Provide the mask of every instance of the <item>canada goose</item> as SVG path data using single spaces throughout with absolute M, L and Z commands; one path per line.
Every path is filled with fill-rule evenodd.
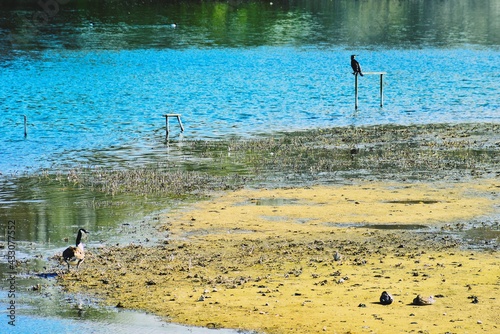
M 361 69 L 361 67 L 359 63 L 355 58 L 356 55 L 351 55 L 351 66 L 354 72 L 352 73 L 355 75 L 360 74 L 358 75 L 363 76 Z
M 85 255 L 84 252 L 84 246 L 81 240 L 88 232 L 85 229 L 81 228 L 78 231 L 76 241 L 76 246 L 70 246 L 66 249 L 64 251 L 62 255 L 64 260 L 68 266 L 68 272 L 70 269 L 70 265 L 76 265 L 77 270 L 79 266 L 84 260 Z

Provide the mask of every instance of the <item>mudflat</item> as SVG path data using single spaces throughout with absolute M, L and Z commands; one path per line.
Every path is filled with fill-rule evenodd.
M 341 182 L 308 181 L 301 183 L 298 177 L 284 185 L 255 184 L 237 189 L 211 193 L 208 199 L 186 203 L 183 207 L 162 216 L 155 227 L 161 241 L 153 245 L 137 242 L 122 246 L 107 245 L 97 249 L 89 249 L 84 263 L 79 270 L 61 275 L 59 281 L 69 292 L 84 292 L 98 297 L 107 305 L 153 312 L 173 322 L 213 328 L 235 328 L 262 333 L 362 333 L 367 332 L 490 333 L 500 331 L 500 258 L 495 238 L 490 246 L 466 241 L 462 231 L 478 229 L 498 224 L 498 191 L 500 183 L 489 159 L 471 152 L 474 167 L 466 161 L 463 168 L 451 163 L 449 174 L 440 160 L 441 148 L 448 156 L 458 148 L 457 140 L 443 149 L 443 130 L 449 136 L 450 128 L 426 127 L 426 138 L 442 138 L 435 141 L 424 139 L 434 149 L 425 155 L 427 172 L 433 166 L 431 156 L 435 151 L 437 168 L 433 176 L 408 179 L 408 170 L 398 174 L 398 167 L 390 170 L 393 180 L 374 175 L 343 178 Z M 469 151 L 473 145 L 488 146 L 490 154 L 498 149 L 498 141 L 480 126 L 481 132 L 467 137 Z M 414 153 L 416 137 L 398 143 L 400 160 Z M 392 296 L 393 302 L 386 306 L 379 301 L 384 290 Z M 350 160 L 364 153 L 347 145 Z M 416 296 L 433 300 L 429 305 L 417 305 Z M 468 160 L 461 150 L 456 161 Z M 368 142 L 358 146 L 367 151 Z M 375 154 L 363 156 L 372 160 Z

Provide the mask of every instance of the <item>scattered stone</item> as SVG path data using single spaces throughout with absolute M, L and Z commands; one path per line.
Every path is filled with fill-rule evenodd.
M 361 308 L 366 308 L 366 304 L 362 303 L 361 303 L 357 306 Z
M 393 298 L 390 294 L 385 291 L 381 293 L 380 299 L 380 303 L 383 305 L 388 305 L 392 304 L 393 300 Z
M 419 295 L 413 299 L 413 305 L 422 306 L 431 305 L 435 303 L 433 296 L 425 297 L 423 297 Z

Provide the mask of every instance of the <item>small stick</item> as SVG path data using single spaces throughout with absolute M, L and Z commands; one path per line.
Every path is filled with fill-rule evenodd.
M 26 139 L 27 135 L 27 116 L 25 115 L 23 115 L 24 119 L 24 136 Z

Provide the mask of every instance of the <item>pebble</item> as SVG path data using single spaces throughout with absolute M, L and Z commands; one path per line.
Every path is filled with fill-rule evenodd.
M 413 299 L 413 305 L 423 306 L 430 305 L 434 304 L 435 302 L 433 296 L 425 297 L 423 297 L 419 295 Z
M 390 294 L 385 291 L 381 293 L 380 299 L 380 303 L 383 305 L 388 305 L 392 304 L 393 300 L 393 298 Z

